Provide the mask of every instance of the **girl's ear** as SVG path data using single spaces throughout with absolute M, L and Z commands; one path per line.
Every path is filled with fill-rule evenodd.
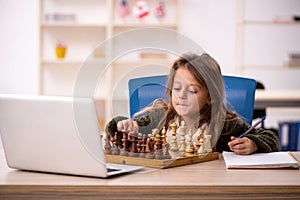
M 211 99 L 212 98 L 208 97 L 207 104 L 210 105 L 211 105 L 212 101 L 211 103 Z

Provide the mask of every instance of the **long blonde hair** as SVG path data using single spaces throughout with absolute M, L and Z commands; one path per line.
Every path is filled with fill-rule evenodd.
M 170 71 L 167 84 L 166 93 L 167 98 L 169 101 L 169 105 L 165 117 L 159 124 L 159 129 L 162 129 L 162 127 L 168 127 L 171 122 L 177 117 L 179 117 L 174 108 L 172 104 L 172 91 L 175 74 L 176 74 L 178 69 L 183 67 L 189 70 L 193 75 L 198 82 L 206 88 L 209 92 L 209 98 L 211 99 L 211 103 L 206 105 L 201 109 L 199 114 L 200 118 L 198 124 L 198 128 L 205 124 L 205 123 L 209 124 L 209 131 L 212 136 L 212 145 L 215 145 L 223 127 L 224 122 L 225 118 L 226 112 L 224 101 L 224 87 L 222 75 L 220 67 L 216 60 L 212 58 L 209 54 L 205 53 L 199 56 L 199 55 L 192 53 L 187 53 L 182 55 L 176 60 L 174 62 Z
M 133 118 L 135 118 L 139 116 L 141 116 L 146 113 L 147 113 L 152 110 L 164 108 L 167 110 L 169 106 L 169 104 L 162 99 L 158 98 L 159 99 L 155 99 L 151 104 L 151 106 L 147 107 L 142 110 L 138 112 L 133 115 Z

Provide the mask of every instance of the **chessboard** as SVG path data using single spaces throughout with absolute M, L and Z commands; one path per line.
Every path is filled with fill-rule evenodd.
M 158 160 L 159 159 L 149 159 L 137 157 L 132 157 L 116 155 L 105 155 L 106 159 L 107 162 L 112 163 L 143 166 L 154 168 L 158 168 L 162 169 L 181 166 L 186 165 L 203 162 L 215 160 L 219 159 L 219 153 L 217 152 L 210 152 L 212 153 L 208 153 L 205 155 L 191 155 L 183 157 L 179 157 L 175 158 Z
M 219 159 L 219 152 L 212 152 L 211 143 L 211 135 L 205 134 L 200 134 L 195 145 L 192 141 L 192 131 L 186 132 L 186 128 L 183 122 L 180 127 L 174 123 L 169 126 L 170 128 L 169 133 L 171 133 L 172 139 L 168 141 L 166 140 L 167 132 L 164 127 L 161 132 L 157 129 L 153 129 L 151 134 L 146 135 L 146 134 L 134 132 L 115 132 L 112 136 L 106 133 L 106 138 L 104 148 L 107 163 L 114 163 L 132 165 L 136 165 L 157 168 L 167 168 L 191 164 Z

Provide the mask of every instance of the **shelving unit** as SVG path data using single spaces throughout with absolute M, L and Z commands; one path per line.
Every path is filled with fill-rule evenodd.
M 293 42 L 299 40 L 300 28 L 300 23 L 286 19 L 296 14 L 300 16 L 300 3 L 296 0 L 250 0 L 243 0 L 241 1 L 237 1 L 237 46 L 236 50 L 237 66 L 236 72 L 243 75 L 247 74 L 257 74 L 265 70 L 281 73 L 283 71 L 287 74 L 289 70 L 292 73 L 300 71 L 300 66 L 297 68 L 292 68 L 285 66 L 289 52 L 300 52 L 300 43 Z
M 165 1 L 166 15 L 162 20 L 158 20 L 153 14 L 153 10 L 158 1 L 146 0 L 151 14 L 141 20 L 131 13 L 125 18 L 119 18 L 118 11 L 120 1 L 102 0 L 40 0 L 40 95 L 49 95 L 72 96 L 77 75 L 81 67 L 89 56 L 97 53 L 95 49 L 100 43 L 111 38 L 115 35 L 135 28 L 148 27 L 153 27 L 166 28 L 174 30 L 178 30 L 179 0 Z M 156 69 L 159 64 L 165 66 L 170 64 L 171 55 L 168 55 L 168 59 L 141 59 L 138 51 L 123 56 L 111 63 L 108 71 L 106 72 L 104 80 L 100 81 L 97 92 L 95 90 L 95 98 L 97 101 L 97 112 L 102 125 L 117 112 L 112 110 L 118 110 L 118 114 L 128 115 L 128 94 L 126 86 L 129 78 L 145 75 L 143 69 L 151 66 L 150 75 L 158 73 L 167 73 L 167 70 L 160 71 Z M 55 48 L 58 41 L 64 42 L 67 46 L 66 58 L 62 59 L 57 59 L 55 55 Z M 55 15 L 60 15 L 65 14 L 70 18 L 75 20 L 55 20 Z M 100 55 L 93 60 L 94 64 L 100 63 L 104 62 L 104 58 Z M 127 1 L 130 9 L 134 6 L 137 0 Z M 105 54 L 114 49 L 104 49 L 105 58 L 110 56 Z M 112 101 L 116 105 L 117 109 L 110 107 Z

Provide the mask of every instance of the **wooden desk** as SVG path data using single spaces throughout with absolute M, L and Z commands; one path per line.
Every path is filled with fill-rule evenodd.
M 62 175 L 30 172 L 14 170 L 7 168 L 3 153 L 1 150 L 0 163 L 0 199 L 43 199 L 47 198 L 52 199 L 107 199 L 177 199 L 288 199 L 300 199 L 300 173 L 298 169 L 247 170 L 233 169 L 226 169 L 224 161 L 222 157 L 218 160 L 179 167 L 160 170 L 148 168 L 134 173 L 107 179 L 81 177 Z M 297 153 L 298 158 L 300 158 L 300 152 Z
M 300 107 L 300 90 L 261 90 L 263 91 L 257 90 L 255 96 L 255 103 L 254 107 L 258 109 L 260 109 L 268 107 Z

